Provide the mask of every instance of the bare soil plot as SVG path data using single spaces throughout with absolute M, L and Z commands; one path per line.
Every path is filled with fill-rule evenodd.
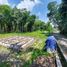
M 55 57 L 51 57 L 39 56 L 33 63 L 31 66 L 32 67 L 56 67 L 55 61 Z
M 27 47 L 28 45 L 33 43 L 34 42 L 34 38 L 30 37 L 17 36 L 13 36 L 15 37 L 4 38 L 0 39 L 0 45 L 7 47 L 11 47 L 11 45 L 16 45 L 21 46 L 21 48 Z

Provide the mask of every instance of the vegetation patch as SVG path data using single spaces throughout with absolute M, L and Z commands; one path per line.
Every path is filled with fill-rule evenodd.
M 20 33 L 10 33 L 4 34 L 0 34 L 0 37 L 4 38 L 2 37 L 6 36 L 5 37 L 18 36 L 28 36 L 36 38 L 35 39 L 35 40 L 34 44 L 27 48 L 26 51 L 22 51 L 17 53 L 15 52 L 12 53 L 12 49 L 11 52 L 10 56 L 11 56 L 22 61 L 23 65 L 23 67 L 29 67 L 29 65 L 31 65 L 34 60 L 39 56 L 43 56 L 41 55 L 45 56 L 49 56 L 49 54 L 48 53 L 43 51 L 43 48 L 45 44 L 45 39 L 48 37 L 44 34 L 43 33 L 42 35 L 43 31 L 34 31 L 34 32 Z M 2 46 L 1 50 L 3 48 Z

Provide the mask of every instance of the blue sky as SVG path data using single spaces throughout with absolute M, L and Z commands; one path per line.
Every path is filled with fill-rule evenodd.
M 33 1 L 27 0 L 0 0 L 0 4 L 6 4 L 12 7 L 12 8 L 16 6 L 18 9 L 22 9 L 25 8 L 31 12 L 31 14 L 34 14 L 38 16 L 40 20 L 47 22 L 48 20 L 47 15 L 48 11 L 47 7 L 48 3 L 53 1 L 57 1 L 58 4 L 62 3 L 61 2 L 61 0 L 31 0 Z

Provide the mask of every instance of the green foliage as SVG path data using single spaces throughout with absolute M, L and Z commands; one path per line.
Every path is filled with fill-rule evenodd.
M 37 20 L 34 22 L 33 29 L 34 30 L 46 30 L 45 27 L 46 27 L 45 22 L 39 21 L 41 20 Z
M 52 1 L 54 2 L 50 2 L 48 5 L 48 7 L 49 13 L 47 15 L 50 21 L 51 22 L 52 22 L 55 28 L 58 26 L 59 26 L 60 16 L 59 10 L 59 6 L 56 1 Z
M 28 18 L 28 22 L 29 22 L 27 26 L 28 31 L 32 32 L 30 31 L 32 31 L 32 27 L 35 21 L 36 16 L 34 15 L 33 15 Z
M 0 67 L 10 67 L 10 63 L 8 62 L 2 62 L 4 63 L 0 63 Z
M 25 9 L 26 10 L 22 10 L 15 8 L 17 7 L 13 8 L 13 9 L 6 5 L 0 5 L 0 33 L 9 32 L 19 32 L 32 31 L 32 27 L 35 21 L 36 17 L 35 15 L 30 15 L 30 12 Z M 26 28 L 28 29 L 25 29 Z
M 15 55 L 14 58 L 15 56 L 17 57 L 18 55 L 21 61 L 22 59 L 23 63 L 23 66 L 21 67 L 30 67 L 30 66 L 35 59 L 39 56 L 43 55 L 44 56 L 49 56 L 49 54 L 48 53 L 43 51 L 43 46 L 44 48 L 45 43 L 44 43 L 47 37 L 45 34 L 41 34 L 44 32 L 40 31 L 33 31 L 35 32 L 31 32 L 17 33 L 5 33 L 7 34 L 3 33 L 5 34 L 0 34 L 0 38 L 3 38 L 17 36 L 25 36 L 34 37 L 35 41 L 34 41 L 33 45 L 30 46 L 26 51 L 22 51 L 19 53 L 17 53 L 17 56 L 14 54 L 16 53 L 12 54 Z M 10 62 L 7 63 L 6 61 L 5 63 L 1 63 L 0 66 L 1 67 L 11 67 L 7 65 L 10 65 Z M 3 47 L 1 47 L 0 50 L 3 49 Z M 4 49 L 5 52 L 6 48 L 4 48 Z M 8 51 L 9 51 L 9 50 L 8 49 Z M 2 64 L 3 64 L 3 65 L 2 66 Z
M 13 8 L 13 9 L 6 5 L 0 5 L 0 33 L 14 32 L 29 32 L 37 30 L 46 30 L 46 26 L 45 23 L 40 20 L 36 20 L 37 17 L 35 15 L 31 15 L 30 12 L 25 9 L 22 9 L 22 10 L 15 8 L 17 7 Z
M 58 6 L 57 8 L 57 2 L 55 0 L 54 2 L 50 2 L 48 5 L 48 6 L 49 13 L 47 15 L 51 21 L 52 18 L 54 20 L 56 13 L 57 15 L 57 10 Z
M 61 33 L 66 34 L 67 32 L 67 1 L 66 0 L 62 0 L 62 2 L 60 8 L 59 7 L 61 17 L 60 26 Z
M 53 32 L 53 28 L 51 24 L 51 22 L 47 22 L 46 25 L 46 30 L 47 30 L 49 34 Z
M 5 33 L 10 32 L 29 32 L 37 30 L 46 30 L 46 26 L 45 23 L 40 20 L 36 20 L 37 17 L 35 15 L 31 15 L 30 12 L 25 9 L 22 9 L 22 10 L 15 8 L 17 7 L 13 8 L 13 9 L 6 5 L 0 5 L 0 33 L 4 33 L 5 31 Z
M 48 5 L 48 7 L 49 13 L 47 15 L 49 19 L 54 25 L 56 28 L 56 24 L 59 25 L 60 18 L 59 7 L 59 6 L 56 1 L 52 1 L 54 2 L 50 2 Z
M 48 4 L 48 8 L 49 12 L 47 15 L 49 17 L 50 21 L 56 24 L 57 24 L 59 29 L 62 34 L 66 34 L 67 32 L 67 1 L 66 0 L 62 0 L 62 3 L 60 5 L 56 5 L 58 4 L 54 1 L 55 2 L 51 2 Z
M 57 8 L 57 2 L 55 0 L 54 2 L 50 2 L 48 5 L 48 9 L 52 14 L 56 12 Z

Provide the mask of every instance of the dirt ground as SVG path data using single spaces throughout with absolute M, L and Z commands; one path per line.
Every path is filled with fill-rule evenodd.
M 39 56 L 33 63 L 31 66 L 32 67 L 56 67 L 55 62 L 55 57 L 49 57 Z

